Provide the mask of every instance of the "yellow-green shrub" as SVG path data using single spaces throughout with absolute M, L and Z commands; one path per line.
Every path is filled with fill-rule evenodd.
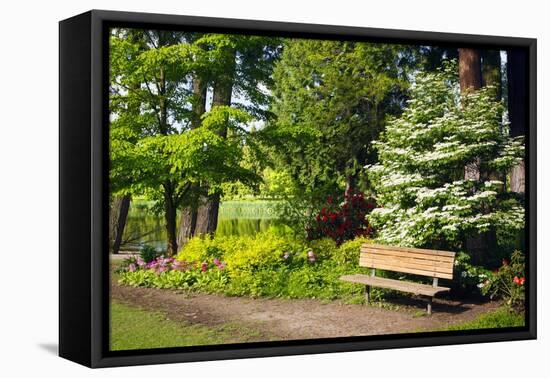
M 202 236 L 200 237 L 195 237 L 189 240 L 184 246 L 182 250 L 178 253 L 177 258 L 178 260 L 192 262 L 200 262 L 210 260 L 211 258 L 210 254 L 213 252 L 216 244 L 214 239 L 209 236 Z
M 227 264 L 227 268 L 233 277 L 246 272 L 252 272 L 260 268 L 268 268 L 282 263 L 283 253 L 288 252 L 296 253 L 296 245 L 290 240 L 282 236 L 278 236 L 272 233 L 261 233 L 253 237 L 241 237 L 239 245 L 235 245 L 235 243 L 228 247 L 224 256 L 224 260 Z
M 307 260 L 307 251 L 313 251 L 318 262 L 330 260 L 342 265 L 347 264 L 357 265 L 359 258 L 360 245 L 364 243 L 372 243 L 371 239 L 364 237 L 360 237 L 337 246 L 332 239 L 326 238 L 305 242 L 296 239 L 288 235 L 283 235 L 268 231 L 259 233 L 254 236 L 218 236 L 213 238 L 209 236 L 194 237 L 186 244 L 177 256 L 178 260 L 193 262 L 211 261 L 216 258 L 226 262 L 228 270 L 233 272 L 267 267 L 279 264 L 285 252 L 289 252 L 295 260 Z
M 364 237 L 361 237 L 345 242 L 338 247 L 334 252 L 332 256 L 332 260 L 341 265 L 346 265 L 357 266 L 359 261 L 360 249 L 361 244 L 368 243 L 373 243 L 372 239 Z
M 332 256 L 336 253 L 337 247 L 336 243 L 333 239 L 327 238 L 323 238 L 321 239 L 313 240 L 308 242 L 310 248 L 314 253 L 317 259 L 322 260 L 327 260 L 332 259 Z
M 211 261 L 213 258 L 217 258 L 226 263 L 226 269 L 233 275 L 243 271 L 253 271 L 258 268 L 264 268 L 280 264 L 284 253 L 289 252 L 294 255 L 303 252 L 305 257 L 305 247 L 288 236 L 280 235 L 270 232 L 259 233 L 254 236 L 221 236 L 212 238 L 207 236 L 192 238 L 183 248 L 177 256 L 178 260 L 193 262 Z

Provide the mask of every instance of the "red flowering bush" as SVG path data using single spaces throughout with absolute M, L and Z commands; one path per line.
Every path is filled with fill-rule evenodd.
M 484 294 L 488 295 L 492 298 L 497 298 L 505 300 L 507 304 L 520 313 L 524 310 L 525 296 L 525 282 L 526 284 L 524 256 L 520 251 L 515 251 L 512 255 L 510 261 L 504 259 L 500 268 L 493 272 L 492 276 L 486 283 L 482 290 Z
M 367 216 L 376 206 L 375 202 L 371 199 L 365 199 L 363 192 L 350 190 L 345 193 L 342 202 L 336 203 L 334 197 L 330 196 L 327 200 L 326 207 L 322 208 L 315 218 L 306 229 L 308 240 L 312 240 L 327 237 L 331 238 L 339 245 L 348 240 L 352 240 L 356 237 L 362 236 L 366 237 L 372 235 L 372 230 L 367 220 Z

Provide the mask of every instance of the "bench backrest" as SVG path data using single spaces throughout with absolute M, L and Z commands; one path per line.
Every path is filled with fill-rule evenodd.
M 384 245 L 368 244 L 362 244 L 361 246 L 359 266 L 365 267 L 413 274 L 437 278 L 452 279 L 455 254 L 454 252 L 413 248 L 397 247 Z

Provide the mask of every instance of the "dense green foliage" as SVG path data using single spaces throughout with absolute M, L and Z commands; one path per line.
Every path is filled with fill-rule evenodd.
M 491 297 L 505 300 L 506 304 L 518 312 L 524 311 L 525 307 L 525 286 L 526 282 L 525 271 L 525 259 L 523 254 L 519 251 L 515 251 L 511 256 L 511 261 L 504 260 L 502 266 L 493 273 L 483 287 L 483 293 Z
M 377 201 L 382 207 L 373 211 L 369 219 L 378 231 L 378 238 L 386 243 L 408 246 L 421 246 L 463 251 L 466 237 L 491 230 L 496 232 L 502 242 L 524 228 L 524 210 L 520 199 L 505 190 L 503 179 L 492 178 L 494 172 L 505 172 L 523 156 L 524 150 L 521 138 L 511 139 L 502 125 L 502 105 L 495 101 L 490 88 L 485 89 L 460 97 L 458 93 L 456 66 L 452 64 L 437 72 L 417 74 L 404 114 L 388 123 L 380 141 L 374 142 L 379 154 L 379 163 L 369 166 L 368 170 L 376 184 Z M 464 167 L 475 162 L 480 166 L 481 177 L 477 180 L 464 178 Z
M 145 244 L 141 245 L 139 250 L 140 258 L 144 260 L 147 264 L 148 263 L 152 261 L 156 258 L 158 257 L 158 253 L 156 249 L 152 246 L 150 245 Z
M 458 252 L 455 257 L 455 263 L 452 282 L 449 284 L 451 285 L 453 294 L 457 296 L 481 296 L 483 292 L 483 289 L 487 282 L 487 280 L 491 278 L 493 274 L 490 270 L 482 266 L 472 264 L 470 255 L 464 252 Z
M 411 48 L 402 46 L 347 42 L 292 39 L 285 41 L 283 52 L 273 71 L 274 85 L 271 108 L 276 118 L 262 130 L 263 137 L 269 142 L 270 154 L 279 173 L 290 178 L 280 211 L 284 221 L 296 228 L 304 229 L 314 214 L 318 213 L 328 195 L 340 195 L 346 182 L 351 187 L 356 187 L 363 165 L 374 162 L 376 154 L 370 145 L 382 129 L 386 115 L 398 113 L 408 86 L 407 73 L 413 62 Z
M 369 144 L 379 134 L 385 115 L 399 110 L 399 100 L 408 84 L 402 71 L 405 49 L 399 46 L 345 42 L 308 40 L 288 40 L 281 58 L 274 70 L 275 87 L 272 108 L 277 117 L 276 122 L 267 126 L 266 131 L 273 133 L 278 139 L 277 156 L 285 163 L 284 167 L 302 187 L 313 187 L 324 184 L 333 185 L 339 180 L 344 181 L 347 176 L 356 176 L 361 168 L 367 161 L 372 162 L 373 154 Z

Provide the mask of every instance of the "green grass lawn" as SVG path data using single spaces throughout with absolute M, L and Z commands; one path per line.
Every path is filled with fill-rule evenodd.
M 457 324 L 445 328 L 442 330 L 463 330 L 484 329 L 497 328 L 520 327 L 525 326 L 525 319 L 524 315 L 515 313 L 510 311 L 505 307 L 502 307 L 494 311 L 479 315 L 476 319 L 465 323 Z
M 209 327 L 201 325 L 194 325 L 177 322 L 167 319 L 164 313 L 145 310 L 114 301 L 111 304 L 111 329 L 110 350 L 121 350 L 144 349 L 217 344 L 251 341 L 260 337 L 260 333 L 234 324 L 229 324 L 217 327 Z

